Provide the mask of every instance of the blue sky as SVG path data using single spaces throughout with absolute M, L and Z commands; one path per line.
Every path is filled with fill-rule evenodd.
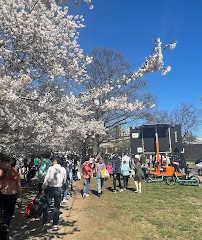
M 150 74 L 143 78 L 148 81 L 152 93 L 157 96 L 157 105 L 159 109 L 171 110 L 178 106 L 181 102 L 186 103 L 193 103 L 196 107 L 201 108 L 200 96 L 202 95 L 202 6 L 202 0 L 108 0 L 91 0 L 94 6 L 94 10 L 90 10 L 84 5 L 78 9 L 72 8 L 71 11 L 84 15 L 86 28 L 81 29 L 79 43 L 86 52 L 96 46 L 107 47 L 122 51 L 131 63 L 133 69 L 137 69 L 145 59 L 151 52 L 154 40 L 158 37 L 163 41 L 163 45 L 177 39 L 178 45 L 174 51 L 168 51 L 165 55 L 165 64 L 172 66 L 172 70 L 167 76 L 162 76 L 158 73 Z M 202 127 L 198 125 L 197 136 L 202 137 L 201 131 Z

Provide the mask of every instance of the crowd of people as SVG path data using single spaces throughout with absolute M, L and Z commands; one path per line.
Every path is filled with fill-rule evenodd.
M 115 194 L 117 191 L 117 184 L 120 192 L 125 191 L 128 187 L 128 181 L 130 176 L 134 176 L 135 193 L 142 193 L 142 181 L 145 177 L 143 169 L 147 165 L 148 169 L 155 160 L 151 156 L 137 155 L 130 158 L 126 153 L 120 154 L 89 156 L 84 159 L 81 156 L 73 154 L 61 156 L 56 155 L 44 154 L 39 157 L 35 157 L 22 161 L 10 158 L 4 154 L 0 153 L 0 234 L 6 236 L 7 230 L 12 220 L 16 203 L 20 206 L 22 202 L 22 197 L 21 176 L 23 176 L 25 183 L 30 185 L 34 177 L 38 180 L 38 194 L 41 194 L 44 198 L 42 211 L 43 215 L 43 223 L 42 230 L 47 229 L 48 217 L 48 211 L 53 198 L 54 200 L 53 230 L 58 230 L 59 217 L 60 213 L 60 205 L 68 202 L 67 196 L 71 194 L 71 190 L 73 190 L 73 181 L 81 180 L 81 172 L 83 175 L 83 189 L 82 194 L 83 198 L 89 197 L 91 179 L 95 178 L 97 183 L 97 196 L 99 197 L 103 194 L 104 188 L 104 182 L 112 180 L 112 189 Z M 185 159 L 181 156 L 181 171 L 184 171 L 184 161 L 186 165 Z M 161 165 L 168 165 L 168 160 L 165 161 L 164 157 L 161 157 L 162 161 Z M 107 171 L 107 175 L 103 176 L 103 172 Z

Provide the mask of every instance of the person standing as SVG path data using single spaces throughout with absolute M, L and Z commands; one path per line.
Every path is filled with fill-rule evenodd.
M 44 153 L 46 154 L 42 155 L 42 161 L 39 163 L 38 168 L 38 183 L 39 181 L 38 185 L 39 193 L 40 194 L 42 190 L 42 186 L 46 175 L 49 168 L 50 167 L 52 166 L 52 162 L 50 160 L 50 154 L 48 153 Z
M 185 171 L 186 165 L 186 161 L 184 156 L 181 152 L 180 156 L 179 165 L 179 169 L 181 173 L 184 173 Z
M 121 156 L 117 154 L 113 159 L 113 185 L 114 189 L 113 192 L 116 193 L 116 180 L 118 180 L 119 184 L 120 192 L 122 192 L 123 191 L 121 183 L 121 165 L 120 167 L 121 163 Z
M 135 190 L 136 193 L 140 193 L 142 192 L 141 185 L 142 180 L 144 179 L 144 175 L 143 170 L 142 171 L 141 165 L 138 158 L 136 158 L 134 159 L 135 167 L 135 175 L 134 179 L 136 188 L 136 192 Z
M 128 154 L 124 153 L 124 155 L 122 159 L 122 164 L 123 164 L 125 160 L 126 162 L 126 163 L 130 168 L 130 157 L 126 155 Z
M 123 176 L 124 188 L 125 191 L 127 187 L 128 189 L 128 185 L 129 173 L 129 167 L 125 160 L 124 161 L 121 168 Z
M 98 189 L 98 196 L 100 197 L 103 192 L 104 178 L 101 177 L 101 171 L 107 167 L 105 165 L 102 157 L 98 157 L 98 163 L 96 163 L 95 170 L 96 174 L 96 178 Z
M 107 170 L 110 176 L 110 180 L 111 180 L 112 174 L 112 162 L 110 161 L 106 167 Z
M 91 160 L 87 159 L 86 160 L 83 164 L 82 168 L 83 176 L 84 183 L 83 184 L 83 196 L 84 198 L 89 196 L 89 190 L 90 180 L 92 179 L 93 175 L 93 166 Z
M 43 229 L 46 229 L 47 224 L 48 220 L 48 210 L 51 204 L 52 199 L 54 198 L 54 207 L 53 226 L 53 230 L 57 230 L 59 229 L 58 225 L 59 221 L 60 210 L 61 196 L 61 189 L 63 185 L 66 181 L 67 176 L 66 174 L 66 170 L 65 168 L 61 166 L 61 161 L 60 157 L 56 156 L 53 159 L 53 166 L 49 167 L 49 168 L 45 177 L 44 182 L 42 186 L 42 195 L 45 195 L 43 209 Z

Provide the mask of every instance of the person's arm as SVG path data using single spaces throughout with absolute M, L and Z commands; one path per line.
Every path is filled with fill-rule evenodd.
M 22 198 L 22 193 L 21 180 L 19 175 L 17 182 L 16 183 L 16 184 L 18 196 L 18 198 Z
M 65 168 L 62 170 L 64 170 L 63 177 L 63 184 L 66 183 L 67 179 L 67 173 Z
M 43 191 L 48 185 L 48 184 L 50 176 L 50 168 L 49 168 L 45 177 L 42 187 Z

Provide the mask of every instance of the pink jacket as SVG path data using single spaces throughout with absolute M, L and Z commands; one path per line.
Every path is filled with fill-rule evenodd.
M 112 165 L 107 165 L 106 168 L 110 175 L 112 172 Z
M 86 178 L 91 178 L 91 177 L 93 173 L 93 167 L 92 163 L 91 163 L 88 161 L 87 161 L 83 163 L 82 171 L 83 173 L 83 177 Z

